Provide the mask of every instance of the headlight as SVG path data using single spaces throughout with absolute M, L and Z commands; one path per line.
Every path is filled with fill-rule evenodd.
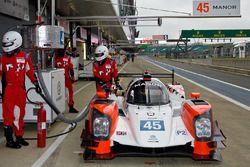
M 93 124 L 94 136 L 97 137 L 104 137 L 104 138 L 109 136 L 110 123 L 108 118 L 106 117 L 98 117 L 94 119 Z
M 212 128 L 211 122 L 209 118 L 199 117 L 201 118 L 198 118 L 195 122 L 195 126 L 196 134 L 197 138 L 210 138 L 212 134 L 211 132 Z

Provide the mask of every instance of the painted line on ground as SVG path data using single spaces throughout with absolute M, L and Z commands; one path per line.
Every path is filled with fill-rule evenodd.
M 66 134 L 61 136 L 60 136 L 55 140 L 45 152 L 41 155 L 39 159 L 37 159 L 35 163 L 31 166 L 34 167 L 41 167 L 54 152 L 63 141 L 68 135 L 69 133 Z M 87 106 L 83 107 L 85 108 L 76 116 L 78 117 L 86 110 Z M 66 129 L 62 132 L 64 133 L 66 132 L 70 129 L 71 125 L 68 125 Z
M 174 74 L 196 85 L 216 95 L 236 105 L 243 108 L 244 109 L 248 111 L 250 111 L 250 107 L 237 101 L 233 99 L 223 95 L 215 91 L 200 84 L 183 76 L 176 73 Z M 166 71 L 171 72 L 170 70 L 166 69 L 155 63 L 150 61 L 151 60 L 145 60 L 147 61 L 152 64 L 153 64 L 162 69 Z M 174 67 L 173 65 L 172 67 Z
M 127 66 L 128 62 L 126 63 L 125 63 L 121 69 L 118 71 L 120 72 Z
M 91 82 L 87 84 L 82 87 L 73 93 L 73 95 L 76 95 L 77 94 L 87 87 L 94 83 L 95 82 Z
M 34 167 L 39 167 L 43 165 L 47 160 L 54 152 L 60 144 L 61 144 L 68 134 L 64 134 L 66 135 L 59 136 L 50 146 L 40 157 L 40 158 L 36 160 L 36 162 L 31 166 Z M 92 82 L 91 82 L 87 84 L 81 87 L 81 88 L 74 92 L 74 95 L 77 94 L 84 89 L 94 83 Z M 77 117 L 79 116 L 86 110 L 87 106 L 85 106 L 83 110 L 77 115 Z M 64 131 L 63 133 L 68 131 L 71 126 L 70 124 Z
M 0 140 L 0 144 L 4 142 L 5 141 L 5 137 L 1 137 Z

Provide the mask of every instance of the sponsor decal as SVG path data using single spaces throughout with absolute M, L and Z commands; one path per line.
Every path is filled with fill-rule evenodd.
M 181 136 L 179 135 L 183 136 L 187 135 L 187 133 L 186 129 L 179 129 L 181 130 L 177 130 L 176 133 L 177 136 Z
M 153 143 L 151 142 L 158 143 L 159 142 L 158 138 L 154 135 L 150 135 L 149 140 L 148 138 L 148 142 L 150 142 Z
M 61 82 L 59 81 L 58 80 L 57 87 L 57 92 L 58 98 L 57 96 L 56 101 L 58 101 L 62 99 L 62 95 L 60 94 L 62 93 L 61 90 L 62 92 L 61 88 L 62 90 L 61 86 Z
M 111 68 L 107 68 L 106 71 L 106 76 L 109 76 L 107 75 L 111 72 Z
M 150 117 L 155 115 L 155 113 L 153 112 L 147 112 L 147 115 L 150 116 Z
M 56 101 L 58 101 L 62 99 L 62 96 L 60 96 L 56 98 Z
M 146 82 L 148 83 L 143 82 L 141 83 L 135 84 L 134 87 L 139 87 L 147 85 L 155 86 L 156 87 L 160 87 L 161 89 L 162 85 L 155 82 Z
M 64 43 L 64 31 L 60 31 L 60 45 L 62 45 L 63 47 Z
M 102 76 L 104 72 L 103 71 L 99 71 L 99 75 Z
M 25 59 L 23 58 L 17 58 L 17 63 L 25 63 Z
M 127 135 L 127 132 L 125 131 L 116 131 L 116 135 L 123 136 Z
M 60 80 L 57 84 L 57 95 L 60 95 L 61 93 L 61 84 Z
M 8 72 L 11 68 L 13 68 L 13 65 L 11 64 L 6 64 L 6 68 Z
M 110 69 L 111 67 L 111 65 L 107 64 L 109 65 L 105 65 L 107 66 L 105 67 Z

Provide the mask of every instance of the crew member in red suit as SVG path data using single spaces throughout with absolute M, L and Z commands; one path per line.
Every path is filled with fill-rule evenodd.
M 41 89 L 38 82 L 37 78 L 34 72 L 30 55 L 20 50 L 22 43 L 22 39 L 21 35 L 17 32 L 13 31 L 8 31 L 10 32 L 5 33 L 2 40 L 2 48 L 4 52 L 1 59 L 1 63 L 0 70 L 2 78 L 2 90 L 3 104 L 4 134 L 6 138 L 6 147 L 19 149 L 22 145 L 28 147 L 29 143 L 23 139 L 24 131 L 23 129 L 24 125 L 24 121 L 26 101 L 25 78 L 25 73 L 36 87 L 36 93 L 41 93 Z M 15 132 L 16 140 L 14 142 L 13 136 L 13 131 Z
M 108 93 L 110 92 L 113 80 L 114 80 L 116 85 L 119 86 L 118 71 L 116 63 L 116 61 L 110 58 L 108 49 L 106 46 L 100 45 L 96 48 L 95 53 L 95 61 L 93 64 L 93 72 L 96 83 L 96 90 L 97 92 L 102 91 L 104 91 Z
M 68 92 L 68 100 L 69 112 L 72 113 L 78 113 L 78 111 L 73 107 L 74 103 L 73 98 L 73 88 L 72 84 L 74 81 L 74 75 L 73 64 L 72 64 L 70 56 L 69 56 L 65 53 L 65 49 L 58 49 L 57 52 L 55 60 L 55 67 L 58 68 L 62 68 L 64 69 L 65 81 L 65 87 L 67 88 Z

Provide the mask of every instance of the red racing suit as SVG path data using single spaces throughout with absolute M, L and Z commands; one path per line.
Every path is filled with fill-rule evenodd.
M 116 63 L 116 61 L 110 58 L 106 58 L 104 63 L 100 65 L 98 61 L 95 61 L 93 64 L 93 72 L 96 82 L 96 90 L 97 92 L 102 91 L 104 91 L 102 87 L 103 84 L 106 84 L 109 89 L 111 89 L 112 83 L 112 79 L 116 79 L 118 76 L 118 71 Z
M 5 54 L 2 55 L 1 62 L 0 70 L 2 77 L 3 89 L 3 110 L 4 126 L 11 126 L 14 130 L 16 136 L 23 136 L 24 132 L 23 130 L 24 122 L 23 120 L 25 115 L 26 98 L 25 81 L 25 75 L 26 73 L 32 83 L 37 82 L 37 79 L 33 68 L 31 59 L 29 55 L 23 51 L 19 51 L 19 52 L 9 57 Z
M 72 81 L 74 81 L 74 77 L 73 64 L 72 64 L 70 56 L 69 56 L 65 54 L 63 55 L 65 56 L 56 56 L 55 61 L 55 67 L 58 68 L 62 68 L 64 69 L 65 81 L 65 86 L 68 90 L 68 106 L 73 106 L 74 103 L 73 98 L 73 90 Z

